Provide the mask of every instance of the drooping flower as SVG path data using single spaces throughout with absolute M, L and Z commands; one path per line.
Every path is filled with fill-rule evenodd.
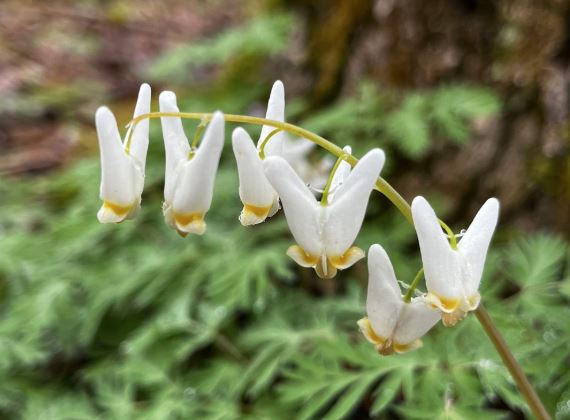
M 266 176 L 281 198 L 288 225 L 298 245 L 290 246 L 286 254 L 303 267 L 313 267 L 321 278 L 331 278 L 335 276 L 338 269 L 346 269 L 365 256 L 360 248 L 352 245 L 356 238 L 362 224 L 370 194 L 383 165 L 385 158 L 383 151 L 379 149 L 373 149 L 360 160 L 345 180 L 335 191 L 333 200 L 324 205 L 318 202 L 310 190 L 285 160 L 279 157 L 270 157 L 265 159 L 264 168 Z
M 178 231 L 182 236 L 192 233 L 200 235 L 204 233 L 206 228 L 204 217 L 211 204 L 215 178 L 224 141 L 224 115 L 220 112 L 215 112 L 196 151 L 192 150 L 183 129 L 182 123 L 179 117 L 161 117 L 161 121 L 166 152 L 166 166 L 163 211 L 167 224 Z M 176 102 L 176 95 L 172 92 L 162 92 L 159 98 L 161 112 L 179 112 Z
M 433 209 L 423 197 L 416 197 L 412 204 L 412 215 L 420 246 L 427 288 L 429 292 L 427 298 L 430 303 L 441 310 L 443 323 L 447 326 L 452 326 L 465 317 L 466 313 L 476 309 L 480 301 L 479 287 L 483 271 L 488 248 L 498 220 L 499 208 L 499 201 L 493 197 L 485 202 L 454 250 L 443 231 Z
M 121 139 L 115 117 L 109 108 L 103 106 L 97 109 L 95 119 L 101 157 L 101 174 L 100 197 L 104 203 L 96 215 L 100 223 L 118 223 L 135 217 L 139 210 L 144 183 L 145 165 L 149 139 L 149 120 L 143 120 L 136 125 L 129 144 Z M 134 114 L 134 117 L 150 112 L 151 89 L 148 84 L 143 84 L 140 88 Z
M 311 142 L 304 139 L 292 139 L 287 132 L 280 131 L 272 135 L 275 127 L 264 125 L 259 139 L 256 146 L 247 132 L 241 128 L 234 130 L 232 137 L 232 145 L 238 169 L 239 181 L 239 195 L 244 207 L 239 217 L 240 222 L 245 226 L 259 224 L 275 214 L 279 209 L 279 196 L 275 190 L 268 181 L 263 171 L 262 160 L 260 153 L 262 148 L 265 156 L 279 156 L 285 159 L 304 180 L 318 187 L 322 177 L 322 169 L 328 170 L 327 161 L 323 161 L 324 165 L 314 166 L 309 163 L 307 157 L 315 145 Z M 265 118 L 281 122 L 285 121 L 285 98 L 284 87 L 282 81 L 276 81 L 272 87 Z
M 366 305 L 368 317 L 357 321 L 361 331 L 368 341 L 375 345 L 379 354 L 388 355 L 395 353 L 403 353 L 422 346 L 420 338 L 428 332 L 440 319 L 439 311 L 427 304 L 423 297 L 413 297 L 410 302 L 405 302 L 401 293 L 392 264 L 385 250 L 380 245 L 376 244 L 370 247 L 368 254 L 368 262 L 369 278 L 367 300 Z

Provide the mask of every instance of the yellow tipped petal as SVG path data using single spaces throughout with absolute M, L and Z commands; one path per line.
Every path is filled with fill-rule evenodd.
M 119 223 L 125 220 L 125 219 L 133 217 L 136 213 L 137 204 L 126 205 L 122 205 L 114 203 L 104 200 L 103 204 L 97 214 L 98 219 L 100 223 Z
M 241 213 L 239 219 L 242 225 L 246 226 L 258 224 L 264 222 L 267 217 L 272 209 L 273 205 L 265 206 L 257 206 L 245 203 Z
M 344 269 L 348 268 L 354 264 L 361 259 L 365 257 L 365 254 L 363 250 L 357 247 L 353 246 L 346 251 L 343 255 L 337 256 L 330 256 L 329 259 L 330 265 L 338 269 Z
M 392 345 L 394 352 L 398 353 L 399 354 L 414 350 L 423 346 L 422 342 L 419 338 L 413 341 L 413 342 L 405 344 L 399 343 L 393 343 Z
M 331 279 L 335 277 L 337 273 L 337 268 L 331 264 L 329 259 L 323 256 L 317 260 L 318 262 L 314 268 L 317 274 L 320 278 L 327 279 Z
M 304 249 L 297 245 L 292 245 L 287 250 L 286 254 L 298 264 L 303 267 L 314 267 L 319 261 L 319 257 L 307 253 Z
M 376 334 L 372 328 L 372 326 L 368 318 L 367 317 L 360 319 L 357 323 L 362 333 L 368 341 L 378 347 L 382 347 L 386 341 L 386 339 Z
M 182 236 L 189 233 L 201 235 L 205 232 L 206 228 L 206 224 L 203 219 L 205 214 L 201 213 L 196 213 L 184 214 L 174 213 L 173 217 L 176 228 Z

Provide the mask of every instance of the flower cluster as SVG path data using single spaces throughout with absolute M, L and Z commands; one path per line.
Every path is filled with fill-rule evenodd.
M 287 255 L 302 267 L 312 267 L 319 277 L 328 279 L 365 257 L 365 252 L 354 244 L 362 225 L 370 196 L 380 175 L 385 159 L 384 151 L 377 149 L 370 150 L 352 167 L 347 161 L 352 152 L 348 145 L 330 171 L 327 181 L 321 173 L 331 168 L 331 161 L 322 161 L 317 171 L 306 159 L 314 144 L 302 139 L 293 139 L 281 128 L 264 125 L 256 145 L 244 128 L 236 128 L 232 134 L 232 145 L 238 169 L 240 198 L 244 206 L 238 219 L 245 226 L 260 224 L 278 212 L 281 204 L 288 224 L 296 243 L 287 249 Z M 415 283 L 403 297 L 388 255 L 380 245 L 373 245 L 368 252 L 369 281 L 367 303 L 368 317 L 359 321 L 358 325 L 367 339 L 374 344 L 381 354 L 401 353 L 420 346 L 419 339 L 441 319 L 446 326 L 452 326 L 477 307 L 481 298 L 478 291 L 488 247 L 498 219 L 499 203 L 494 197 L 485 203 L 460 241 L 448 228 L 447 235 L 429 203 L 422 197 L 415 197 L 411 209 L 413 222 L 416 229 L 422 257 L 427 293 L 415 292 Z M 212 114 L 203 136 L 190 143 L 184 132 L 174 92 L 162 92 L 159 97 L 160 113 L 166 156 L 163 214 L 167 224 L 183 236 L 190 234 L 202 235 L 206 230 L 205 215 L 210 209 L 217 170 L 224 143 L 225 116 L 221 111 Z M 97 109 L 95 118 L 101 154 L 102 173 L 100 195 L 103 204 L 97 215 L 100 223 L 117 223 L 135 217 L 140 207 L 149 137 L 149 119 L 142 119 L 122 141 L 114 117 L 107 107 Z M 272 87 L 264 123 L 285 123 L 285 97 L 283 84 L 278 80 Z M 146 84 L 142 84 L 134 113 L 134 118 L 150 113 L 151 88 Z M 320 199 L 316 194 L 324 185 Z

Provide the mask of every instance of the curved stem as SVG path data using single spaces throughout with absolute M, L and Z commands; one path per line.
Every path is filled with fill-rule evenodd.
M 334 176 L 338 169 L 341 163 L 345 160 L 346 156 L 345 155 L 338 158 L 329 174 L 329 178 L 325 187 L 323 191 L 320 203 L 323 207 L 328 205 L 328 198 L 330 190 L 334 177 Z
M 526 400 L 534 415 L 541 420 L 548 420 L 551 418 L 529 381 L 521 367 L 516 360 L 513 355 L 504 339 L 494 324 L 489 314 L 481 303 L 475 311 L 476 316 L 483 328 L 495 347 L 516 383 L 519 390 Z
M 403 299 L 407 303 L 411 302 L 412 297 L 415 290 L 420 281 L 423 276 L 424 270 L 423 266 L 418 272 L 412 282 Z
M 271 138 L 282 130 L 280 128 L 276 128 L 270 132 L 262 142 L 259 148 L 259 153 L 258 153 L 261 160 L 265 160 L 265 147 Z
M 550 420 L 550 417 L 532 386 L 487 312 L 481 304 L 475 312 L 479 321 L 516 382 L 519 389 L 537 418 L 541 420 Z M 324 138 L 312 132 L 292 124 L 262 118 L 230 114 L 224 114 L 225 120 L 231 122 L 245 123 L 271 126 L 291 133 L 311 141 L 337 157 L 345 156 L 345 160 L 353 167 L 358 161 L 357 157 L 346 153 L 343 149 Z M 387 181 L 379 177 L 376 183 L 376 189 L 388 198 L 400 211 L 409 223 L 413 224 L 410 205 Z M 129 124 L 129 130 L 127 138 L 127 145 L 129 145 L 133 130 L 137 123 L 147 118 L 178 117 L 209 121 L 212 117 L 212 113 L 186 113 L 164 112 L 154 112 L 137 116 Z

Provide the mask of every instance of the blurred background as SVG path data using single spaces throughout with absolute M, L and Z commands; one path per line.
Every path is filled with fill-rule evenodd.
M 99 155 L 92 116 L 99 105 L 110 105 L 122 128 L 131 118 L 139 85 L 146 80 L 153 88 L 153 110 L 160 90 L 177 91 L 181 111 L 264 114 L 271 83 L 278 78 L 285 82 L 288 120 L 323 135 L 339 145 L 351 144 L 357 157 L 372 147 L 382 147 L 388 156 L 383 175 L 410 201 L 415 195 L 426 195 L 456 232 L 466 228 L 485 199 L 493 195 L 501 199 L 501 220 L 488 260 L 481 291 L 483 300 L 550 412 L 560 419 L 570 418 L 570 102 L 570 3 L 563 0 L 436 0 L 429 2 L 409 0 L 275 0 L 193 1 L 167 0 L 49 1 L 3 0 L 0 4 L 0 417 L 41 419 L 428 418 L 530 418 L 529 411 L 473 315 L 451 330 L 438 325 L 424 339 L 424 348 L 404 355 L 381 358 L 359 333 L 355 322 L 365 314 L 366 265 L 364 261 L 327 282 L 294 265 L 284 253 L 293 242 L 281 213 L 265 224 L 244 229 L 239 223 L 238 178 L 230 146 L 224 150 L 205 236 L 181 238 L 164 224 L 161 208 L 165 156 L 159 122 L 153 119 L 142 211 L 136 219 L 114 226 L 98 224 Z M 364 249 L 380 242 L 390 254 L 399 278 L 409 284 L 421 264 L 414 231 L 380 194 L 374 193 L 357 245 Z M 309 158 L 316 166 L 325 154 L 315 149 Z M 194 136 L 195 122 L 185 121 L 188 137 Z M 256 139 L 260 127 L 246 127 Z

